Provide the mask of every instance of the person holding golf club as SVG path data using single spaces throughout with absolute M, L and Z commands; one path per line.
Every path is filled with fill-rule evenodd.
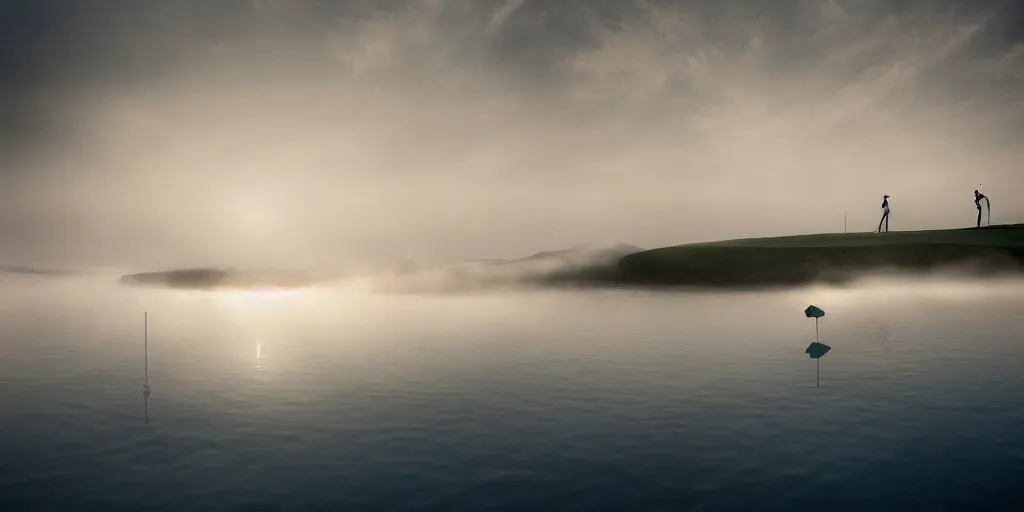
M 882 226 L 884 222 L 885 228 L 885 232 L 888 232 L 888 221 L 890 213 L 890 209 L 888 200 L 890 196 L 884 194 L 882 205 L 883 214 L 878 227 L 877 232 L 882 232 Z
M 975 198 L 975 202 L 978 213 L 977 218 L 977 227 L 980 228 L 982 219 L 982 212 L 983 208 L 981 204 L 981 200 L 984 199 L 986 203 L 986 207 L 988 208 L 989 218 L 989 223 L 990 225 L 991 211 L 990 202 L 988 198 L 983 194 L 982 194 L 976 189 L 974 192 Z

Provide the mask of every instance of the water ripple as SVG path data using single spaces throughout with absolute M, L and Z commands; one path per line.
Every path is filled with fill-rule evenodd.
M 72 293 L 37 310 L 45 297 L 29 294 L 21 307 L 2 302 L 6 332 L 0 348 L 0 416 L 5 442 L 0 443 L 0 504 L 6 509 L 257 509 L 265 507 L 383 510 L 460 509 L 698 510 L 823 508 L 857 510 L 903 506 L 934 510 L 957 506 L 978 510 L 1012 503 L 1024 472 L 1024 398 L 1021 394 L 1024 319 L 1005 314 L 1007 295 L 962 304 L 927 301 L 892 313 L 870 302 L 833 310 L 822 328 L 835 350 L 821 361 L 822 386 L 815 389 L 815 366 L 802 351 L 814 329 L 800 315 L 800 304 L 785 294 L 685 295 L 601 292 L 488 298 L 488 307 L 465 307 L 473 298 L 396 297 L 392 317 L 377 314 L 337 316 L 299 308 L 283 313 L 209 312 L 209 303 L 154 295 L 147 301 L 163 305 L 152 338 L 150 423 L 143 422 L 138 319 L 122 310 L 143 295 L 135 290 L 96 295 L 89 309 Z

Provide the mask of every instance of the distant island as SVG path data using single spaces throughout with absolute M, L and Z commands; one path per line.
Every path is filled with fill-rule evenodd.
M 291 288 L 306 286 L 322 281 L 321 277 L 306 273 L 287 271 L 254 271 L 220 268 L 185 268 L 123 275 L 120 282 L 127 284 L 155 286 L 182 289 L 212 289 L 233 288 L 246 289 Z
M 735 240 L 690 244 L 638 252 L 624 256 L 618 262 L 614 280 L 621 284 L 644 285 L 734 286 L 745 287 L 797 285 L 817 282 L 840 283 L 872 272 L 889 270 L 901 273 L 921 273 L 954 268 L 971 275 L 987 275 L 1024 270 L 1024 224 L 965 229 L 875 233 L 825 234 Z

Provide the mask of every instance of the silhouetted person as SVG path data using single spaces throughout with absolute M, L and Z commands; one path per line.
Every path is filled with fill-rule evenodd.
M 978 213 L 977 220 L 977 227 L 980 228 L 982 219 L 982 209 L 981 200 L 984 199 L 989 210 L 989 218 L 991 212 L 990 203 L 989 199 L 983 194 L 982 194 L 977 190 L 974 191 L 975 198 L 975 202 Z
M 882 232 L 882 227 L 884 222 L 885 228 L 885 232 L 888 232 L 888 222 L 890 211 L 889 203 L 888 201 L 889 195 L 884 195 L 882 205 L 883 214 L 878 227 L 878 232 Z

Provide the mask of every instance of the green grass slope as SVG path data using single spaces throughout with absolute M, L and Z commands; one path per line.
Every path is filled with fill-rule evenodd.
M 735 286 L 788 285 L 809 283 L 816 281 L 841 282 L 872 271 L 889 269 L 906 272 L 925 272 L 944 267 L 962 266 L 976 273 L 994 273 L 1024 268 L 1024 224 L 969 229 L 876 233 L 828 234 L 734 240 L 683 245 L 639 252 L 623 257 L 618 263 L 619 278 L 623 283 L 655 285 Z

